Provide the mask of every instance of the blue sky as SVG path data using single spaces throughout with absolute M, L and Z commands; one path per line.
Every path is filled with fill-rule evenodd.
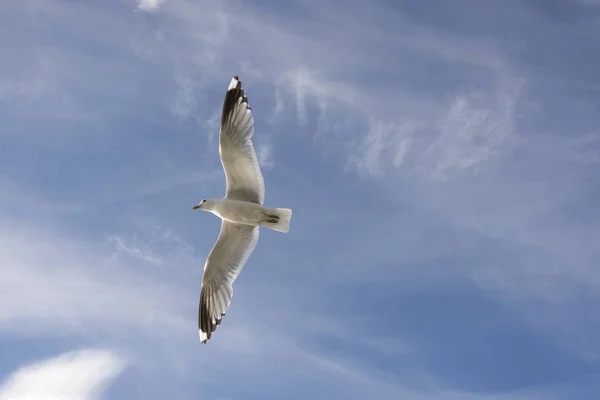
M 600 179 L 597 173 L 600 161 L 600 2 L 592 0 L 502 1 L 318 1 L 117 0 L 97 1 L 21 0 L 0 5 L 0 308 L 0 398 L 6 399 L 316 399 L 519 400 L 600 398 L 600 270 Z M 266 205 L 294 209 L 290 233 L 262 230 L 258 246 L 236 282 L 232 307 L 208 345 L 199 344 L 196 323 L 202 266 L 219 232 L 219 219 L 190 209 L 202 198 L 223 196 L 224 179 L 217 152 L 218 123 L 225 90 L 233 74 L 241 77 L 255 116 L 255 143 L 266 181 Z

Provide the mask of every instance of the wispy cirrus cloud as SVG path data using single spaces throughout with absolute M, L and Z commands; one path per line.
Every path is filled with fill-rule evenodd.
M 0 344 L 11 348 L 0 364 L 4 369 L 57 344 L 95 346 L 99 343 L 125 347 L 133 353 L 126 387 L 139 390 L 134 394 L 115 391 L 115 398 L 211 397 L 222 398 L 309 397 L 451 399 L 548 399 L 597 398 L 595 338 L 600 330 L 593 310 L 597 309 L 598 188 L 597 73 L 591 56 L 598 43 L 592 13 L 572 2 L 535 4 L 460 0 L 432 8 L 417 2 L 374 2 L 368 6 L 335 0 L 275 3 L 172 0 L 163 2 L 124 1 L 103 3 L 15 2 L 0 10 L 0 41 L 11 55 L 0 69 L 7 78 L 0 113 L 8 128 L 0 133 L 0 215 L 2 219 L 0 302 Z M 266 179 L 268 203 L 294 208 L 295 224 L 288 236 L 263 230 L 257 249 L 236 284 L 232 309 L 209 346 L 199 346 L 195 328 L 201 268 L 218 232 L 218 219 L 188 210 L 199 198 L 223 195 L 224 185 L 216 140 L 224 90 L 232 75 L 241 75 L 256 121 L 256 147 Z
M 101 331 L 119 337 L 132 327 L 142 330 L 148 335 L 168 335 L 173 338 L 185 334 L 187 325 L 177 304 L 180 296 L 174 288 L 151 281 L 133 271 L 123 270 L 123 263 L 98 253 L 98 249 L 82 243 L 78 245 L 66 238 L 55 238 L 52 234 L 17 226 L 4 219 L 4 227 L 0 232 L 2 239 L 2 261 L 4 278 L 0 284 L 2 288 L 2 305 L 0 309 L 0 331 L 33 335 L 49 332 L 59 336 L 68 332 L 95 336 Z M 143 261 L 149 263 L 149 258 L 142 251 L 133 247 L 128 247 L 129 254 L 144 255 Z M 31 251 L 33 245 L 36 251 Z
M 316 24 L 308 38 L 303 30 L 303 20 L 288 23 L 272 18 L 270 13 L 258 14 L 251 10 L 243 18 L 235 11 L 240 5 L 204 1 L 201 8 L 219 16 L 218 36 L 212 35 L 212 24 L 205 20 L 209 14 L 192 11 L 201 6 L 185 1 L 171 2 L 165 14 L 170 26 L 161 34 L 183 36 L 177 55 L 180 59 L 179 64 L 205 66 L 208 59 L 215 69 L 222 65 L 235 65 L 239 68 L 250 63 L 262 73 L 255 78 L 275 87 L 275 122 L 290 105 L 300 122 L 306 124 L 309 105 L 311 115 L 317 112 L 319 140 L 328 149 L 345 158 L 351 168 L 368 174 L 396 168 L 423 173 L 434 179 L 446 179 L 462 171 L 474 170 L 497 156 L 502 146 L 517 134 L 512 127 L 523 79 L 515 76 L 501 56 L 485 41 L 467 43 L 459 37 L 405 19 L 407 31 L 392 42 L 386 31 L 392 27 L 383 23 L 364 36 L 365 23 L 347 12 L 335 12 L 324 4 L 317 8 L 320 15 L 332 24 Z M 377 86 L 352 78 L 359 73 L 366 75 L 374 72 L 373 66 L 357 61 L 350 51 L 330 52 L 335 36 L 330 26 L 356 26 L 344 40 L 356 54 L 372 53 L 369 48 L 375 42 L 424 57 L 433 57 L 457 75 L 445 83 L 441 93 L 430 95 L 423 91 L 416 95 L 407 82 L 414 80 L 426 83 L 422 66 L 410 61 L 403 64 L 390 64 L 389 72 L 378 78 Z M 461 69 L 473 70 L 475 75 L 488 78 L 469 88 L 460 85 Z M 194 54 L 210 51 L 214 45 L 228 50 L 216 57 L 197 58 Z M 384 53 L 372 54 L 372 64 L 384 64 L 390 61 Z M 318 64 L 299 56 L 309 49 Z M 374 7 L 374 13 L 386 21 L 384 8 Z M 244 47 L 234 39 L 239 33 L 245 36 Z M 162 46 L 162 42 L 145 41 L 146 46 Z M 327 41 L 311 41 L 313 37 L 329 37 Z M 169 54 L 173 49 L 164 47 L 163 54 Z M 353 68 L 348 68 L 348 60 L 354 60 Z M 182 60 L 184 54 L 192 55 Z
M 187 32 L 178 55 L 195 54 L 217 46 L 225 50 L 217 57 L 207 58 L 216 71 L 224 65 L 251 65 L 262 72 L 255 79 L 272 87 L 272 123 L 276 124 L 295 116 L 301 125 L 297 130 L 315 133 L 321 147 L 341 158 L 346 166 L 365 175 L 379 175 L 389 188 L 385 192 L 394 198 L 408 180 L 435 210 L 441 220 L 494 237 L 498 231 L 512 232 L 513 236 L 507 245 L 525 246 L 530 252 L 534 246 L 551 246 L 575 254 L 579 245 L 567 246 L 529 240 L 549 234 L 536 224 L 542 210 L 547 218 L 557 222 L 556 235 L 563 229 L 572 230 L 577 242 L 588 234 L 560 213 L 567 203 L 552 197 L 556 190 L 582 194 L 582 186 L 565 184 L 571 173 L 583 180 L 590 166 L 557 168 L 551 159 L 556 155 L 578 158 L 571 150 L 560 146 L 562 132 L 553 127 L 533 122 L 546 100 L 539 90 L 540 86 L 553 87 L 563 79 L 559 72 L 531 62 L 522 52 L 526 44 L 516 41 L 510 32 L 475 35 L 470 33 L 485 30 L 474 18 L 460 29 L 450 23 L 460 19 L 460 13 L 444 8 L 450 17 L 444 21 L 428 22 L 432 16 L 417 8 L 373 6 L 370 15 L 359 18 L 352 6 L 341 10 L 326 2 L 316 5 L 299 5 L 297 9 L 320 16 L 320 20 L 277 17 L 267 11 L 251 9 L 242 17 L 235 12 L 238 2 L 224 5 L 208 1 L 201 4 L 219 15 L 219 36 L 210 36 L 211 25 L 202 23 L 206 17 L 190 11 L 199 6 L 181 0 L 171 4 L 165 15 L 174 24 L 169 26 L 170 35 Z M 519 33 L 532 23 L 551 35 L 557 35 L 561 28 L 551 25 L 542 13 L 527 7 L 492 8 L 505 18 L 520 18 Z M 562 181 L 553 189 L 528 198 L 536 181 L 551 182 L 553 178 Z M 535 271 L 527 281 L 532 283 L 539 279 L 540 267 L 531 262 L 513 264 Z M 456 181 L 456 187 L 443 186 L 426 189 L 419 187 L 423 179 L 445 185 Z M 494 264 L 492 268 L 509 281 L 512 273 Z M 403 56 L 394 58 L 390 52 L 372 51 L 383 46 Z M 404 21 L 401 33 L 394 29 L 398 20 Z M 191 64 L 207 65 L 191 57 L 186 59 Z M 465 2 L 477 8 L 473 12 L 486 14 L 473 3 Z M 588 259 L 595 255 L 588 248 L 585 253 Z M 244 36 L 243 45 L 235 39 Z M 537 38 L 528 43 L 535 47 Z
M 397 383 L 393 375 L 382 375 L 368 359 L 323 350 L 322 343 L 306 339 L 317 337 L 340 346 L 368 346 L 370 354 L 380 357 L 398 357 L 396 346 L 371 347 L 371 341 L 385 344 L 386 333 L 366 333 L 357 338 L 354 334 L 356 327 L 373 321 L 359 317 L 348 318 L 343 308 L 333 313 L 330 306 L 320 309 L 314 304 L 327 304 L 325 292 L 304 290 L 304 284 L 288 287 L 283 277 L 265 281 L 269 271 L 280 265 L 285 252 L 268 249 L 268 234 L 261 248 L 271 255 L 263 260 L 263 273 L 254 268 L 244 271 L 244 284 L 236 287 L 236 299 L 227 321 L 210 347 L 201 349 L 209 354 L 205 357 L 189 354 L 189 345 L 197 343 L 194 320 L 188 315 L 195 315 L 196 284 L 182 284 L 182 280 L 188 282 L 191 275 L 199 282 L 200 259 L 193 271 L 157 268 L 154 257 L 160 255 L 161 264 L 170 265 L 181 259 L 174 253 L 185 250 L 169 231 L 152 224 L 139 224 L 127 245 L 129 258 L 111 258 L 112 249 L 100 246 L 34 230 L 17 229 L 13 224 L 2 240 L 3 287 L 1 291 L 0 329 L 5 333 L 31 337 L 47 337 L 50 330 L 54 336 L 79 337 L 127 346 L 131 355 L 130 366 L 143 369 L 150 376 L 166 374 L 155 363 L 168 363 L 174 370 L 168 373 L 190 382 L 199 381 L 209 393 L 214 393 L 226 370 L 228 378 L 242 382 L 269 374 L 275 386 L 263 386 L 262 393 L 278 393 L 276 385 L 291 384 L 298 379 L 317 379 L 324 388 L 334 388 L 340 394 L 340 382 L 346 382 L 342 391 L 349 398 L 361 398 L 369 393 L 384 396 L 402 395 L 419 399 L 494 399 L 494 395 L 478 396 L 450 389 L 436 388 L 426 383 L 436 379 L 417 367 L 410 379 L 427 387 L 418 390 L 406 383 Z M 418 351 L 410 339 L 400 350 L 408 365 L 412 364 Z M 513 398 L 545 398 L 536 391 L 515 392 Z M 143 234 L 154 239 L 140 241 Z M 29 250 L 35 241 L 35 254 Z M 152 353 L 144 349 L 150 343 Z M 207 234 L 208 243 L 215 238 Z M 204 372 L 198 378 L 198 367 Z M 131 331 L 136 340 L 131 342 Z M 274 318 L 279 324 L 271 325 Z M 305 279 L 312 280 L 310 273 Z
M 503 149 L 509 151 L 513 149 L 508 145 L 518 143 L 516 127 L 516 109 L 522 84 L 518 82 L 511 82 L 508 87 L 503 84 L 491 93 L 480 91 L 465 93 L 458 93 L 452 100 L 445 115 L 441 116 L 432 128 L 439 133 L 426 146 L 417 163 L 417 167 L 426 171 L 431 178 L 444 180 L 453 175 L 477 168 L 491 159 L 501 157 Z

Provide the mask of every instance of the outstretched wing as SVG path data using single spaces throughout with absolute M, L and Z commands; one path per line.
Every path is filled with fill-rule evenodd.
M 251 139 L 254 131 L 254 121 L 247 97 L 243 91 L 241 82 L 238 77 L 234 76 L 228 88 L 225 98 L 222 113 L 219 150 L 222 164 L 225 172 L 227 184 L 226 197 L 230 199 L 247 201 L 262 204 L 264 200 L 264 181 Z
M 208 340 L 221 322 L 231 302 L 233 294 L 232 284 L 236 279 L 248 258 L 255 248 L 259 234 L 258 227 L 234 223 L 223 220 L 219 236 L 205 263 L 199 306 L 198 323 L 200 340 L 204 343 Z

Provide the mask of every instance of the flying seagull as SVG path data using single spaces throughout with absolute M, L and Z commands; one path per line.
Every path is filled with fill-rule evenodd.
M 251 139 L 254 131 L 254 123 L 252 112 L 238 76 L 234 76 L 226 93 L 222 112 L 219 147 L 220 156 L 226 178 L 226 196 L 222 199 L 206 198 L 192 209 L 200 209 L 210 212 L 222 219 L 220 234 L 205 263 L 199 305 L 198 322 L 200 341 L 205 344 L 221 322 L 231 302 L 233 294 L 233 284 L 248 258 L 255 248 L 259 234 L 259 225 L 281 232 L 288 232 L 292 213 L 292 209 L 280 208 L 267 208 L 262 206 L 264 199 L 264 181 Z

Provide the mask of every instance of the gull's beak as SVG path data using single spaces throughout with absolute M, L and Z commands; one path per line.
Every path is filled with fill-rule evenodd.
M 195 205 L 197 206 L 193 206 L 192 209 L 193 210 L 195 210 L 200 209 L 200 205 Z

